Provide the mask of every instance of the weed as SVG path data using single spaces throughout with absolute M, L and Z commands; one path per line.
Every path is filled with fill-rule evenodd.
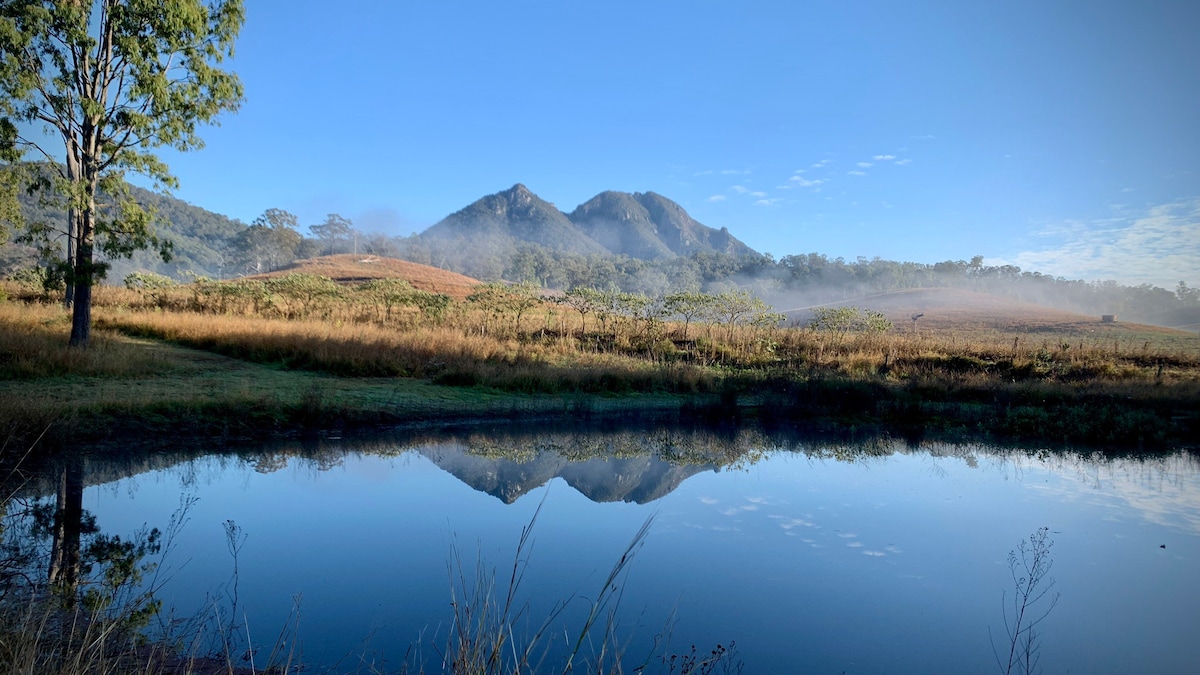
M 1015 672 L 1030 675 L 1037 672 L 1040 659 L 1040 635 L 1036 629 L 1056 607 L 1060 594 L 1050 594 L 1056 582 L 1048 575 L 1054 563 L 1050 555 L 1053 544 L 1047 527 L 1041 527 L 1026 540 L 1022 540 L 1017 549 L 1009 553 L 1008 565 L 1015 589 L 1011 610 L 1006 603 L 1003 608 L 1006 640 L 998 651 L 994 637 L 992 641 L 993 653 L 1000 671 L 1008 675 Z M 1003 646 L 1007 646 L 1007 655 L 1003 653 Z

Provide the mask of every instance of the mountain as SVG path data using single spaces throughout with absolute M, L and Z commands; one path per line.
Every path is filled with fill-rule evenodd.
M 605 457 L 573 459 L 554 451 L 536 451 L 530 456 L 514 459 L 474 455 L 461 445 L 450 443 L 422 447 L 417 450 L 443 469 L 474 489 L 491 495 L 506 503 L 512 503 L 525 494 L 544 485 L 555 477 L 563 478 L 568 484 L 590 500 L 597 503 L 622 501 L 643 504 L 656 500 L 668 494 L 693 475 L 718 469 L 715 464 L 678 464 L 667 462 L 649 453 L 625 457 Z
M 510 248 L 518 242 L 535 243 L 557 253 L 590 254 L 601 254 L 609 252 L 585 234 L 551 203 L 544 201 L 520 183 L 507 190 L 481 198 L 463 209 L 448 216 L 422 233 L 419 238 L 428 243 L 468 241 L 475 245 L 486 242 L 498 248 Z
M 569 219 L 591 238 L 613 252 L 620 252 L 635 258 L 651 260 L 675 257 L 676 252 L 660 238 L 658 224 L 652 220 L 648 211 L 638 200 L 639 195 L 606 190 L 578 207 L 569 215 Z
M 758 255 L 758 253 L 734 237 L 724 228 L 717 230 L 707 227 L 694 219 L 677 203 L 657 193 L 629 193 L 606 191 L 577 207 L 568 217 L 588 236 L 602 244 L 612 252 L 646 260 L 688 256 L 699 252 L 722 253 L 737 257 Z
M 496 256 L 511 255 L 521 244 L 532 244 L 558 254 L 591 255 L 622 255 L 641 260 L 662 260 L 704 252 L 728 254 L 737 257 L 759 255 L 725 230 L 715 230 L 696 221 L 678 204 L 656 193 L 629 193 L 606 191 L 589 200 L 567 215 L 523 186 L 518 184 L 508 190 L 484 197 L 432 226 L 418 236 L 421 242 L 433 249 L 448 245 L 490 251 Z M 436 249 L 430 258 L 440 258 Z M 454 257 L 451 251 L 440 257 Z

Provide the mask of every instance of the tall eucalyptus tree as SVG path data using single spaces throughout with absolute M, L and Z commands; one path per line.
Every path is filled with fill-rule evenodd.
M 162 188 L 178 184 L 166 165 L 151 150 L 162 147 L 185 151 L 203 147 L 197 128 L 213 121 L 220 112 L 237 110 L 244 96 L 239 77 L 219 67 L 233 52 L 234 42 L 245 18 L 242 0 L 0 0 L 0 150 L 27 152 L 49 162 L 55 172 L 47 184 L 68 197 L 68 276 L 75 289 L 70 345 L 86 347 L 90 339 L 92 286 L 105 272 L 105 265 L 96 259 L 97 249 L 108 257 L 128 256 L 138 249 L 157 247 L 166 258 L 170 247 L 154 235 L 153 214 L 132 200 L 123 176 L 129 172 L 146 175 Z

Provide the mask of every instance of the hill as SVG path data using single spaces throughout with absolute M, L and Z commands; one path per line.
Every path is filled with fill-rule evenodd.
M 136 270 L 148 271 L 180 278 L 187 272 L 220 277 L 228 242 L 247 227 L 244 223 L 173 197 L 130 185 L 131 196 L 140 204 L 155 211 L 158 236 L 173 243 L 174 249 L 172 262 L 165 263 L 151 251 L 139 251 L 130 259 L 110 260 L 111 268 L 107 278 L 110 283 L 118 283 L 130 272 Z M 27 223 L 44 223 L 57 228 L 65 227 L 66 219 L 65 205 L 61 198 L 30 195 L 24 188 L 17 192 L 23 217 Z M 36 250 L 9 242 L 0 253 L 0 275 L 35 264 L 38 258 Z
M 1194 332 L 1200 332 L 1200 307 L 1186 307 L 1153 314 L 1147 317 L 1148 323 Z
M 276 271 L 248 278 L 267 278 L 296 273 L 303 273 L 324 276 L 340 283 L 359 283 L 376 279 L 396 278 L 405 280 L 419 290 L 447 295 L 460 301 L 470 295 L 481 282 L 475 279 L 453 272 L 397 259 L 367 255 L 340 254 L 296 261 Z
M 1194 343 L 1195 337 L 1176 329 L 1124 321 L 1118 316 L 1113 323 L 1102 322 L 1102 316 L 1082 314 L 990 294 L 951 288 L 925 288 L 897 291 L 815 306 L 788 309 L 784 311 L 790 323 L 805 325 L 812 319 L 814 308 L 821 307 L 853 306 L 880 312 L 893 322 L 899 331 L 968 336 L 984 334 L 1030 334 L 1052 340 L 1063 338 L 1096 337 L 1123 339 L 1179 338 Z

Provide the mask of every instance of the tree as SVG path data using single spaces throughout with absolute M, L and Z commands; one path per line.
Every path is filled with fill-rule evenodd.
M 324 222 L 320 224 L 310 226 L 309 229 L 315 237 L 327 243 L 330 256 L 335 253 L 335 245 L 340 241 L 349 239 L 353 232 L 353 222 L 337 214 L 328 214 Z
M 295 215 L 278 208 L 271 208 L 255 219 L 251 225 L 237 235 L 231 243 L 231 253 L 236 267 L 243 273 L 259 274 L 272 271 L 293 260 L 297 249 L 301 243 L 303 237 L 295 230 L 297 219 Z
M 709 294 L 694 292 L 682 292 L 669 295 L 664 300 L 664 308 L 669 315 L 682 317 L 684 321 L 683 340 L 687 341 L 688 327 L 695 318 L 705 316 L 715 302 L 715 297 Z
M 1200 305 L 1200 289 L 1189 287 L 1187 283 L 1182 280 L 1178 282 L 1175 293 L 1179 302 L 1185 306 L 1195 306 Z
M 603 311 L 603 292 L 587 287 L 575 287 L 565 293 L 558 301 L 580 313 L 582 325 L 581 335 L 586 335 L 586 316 L 590 313 L 598 313 Z
M 0 168 L 0 244 L 6 243 L 12 230 L 20 226 L 23 221 L 18 195 L 20 176 L 18 172 L 18 167 L 6 161 Z
M 153 233 L 152 214 L 132 200 L 123 176 L 128 172 L 146 175 L 163 188 L 177 185 L 167 166 L 149 150 L 165 146 L 184 151 L 203 147 L 196 128 L 213 121 L 220 112 L 237 109 L 244 95 L 238 76 L 218 68 L 225 57 L 232 55 L 234 41 L 245 17 L 242 0 L 0 0 L 0 149 L 31 150 L 50 162 L 55 172 L 52 184 L 68 198 L 68 271 L 75 290 L 70 345 L 87 347 L 91 325 L 91 290 L 106 268 L 96 261 L 96 249 L 110 257 L 130 256 L 133 251 L 161 245 Z M 102 194 L 113 201 L 106 210 L 99 201 Z M 60 165 L 55 148 L 63 149 Z
M 849 332 L 878 333 L 886 332 L 892 329 L 893 325 L 882 313 L 875 310 L 863 309 L 853 306 L 841 307 L 820 307 L 813 309 L 813 318 L 807 326 L 815 331 L 823 331 L 835 333 L 840 338 Z
M 476 291 L 467 297 L 467 301 L 480 307 L 495 319 L 507 314 L 514 315 L 514 333 L 519 335 L 522 318 L 527 311 L 543 303 L 539 288 L 533 284 L 525 283 L 510 285 L 498 282 L 494 282 L 477 287 Z

